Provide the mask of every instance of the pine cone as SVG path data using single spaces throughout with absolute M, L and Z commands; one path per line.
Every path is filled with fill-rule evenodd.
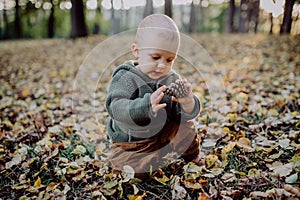
M 188 93 L 189 92 L 187 87 L 183 80 L 181 80 L 177 79 L 173 84 L 172 82 L 169 86 L 168 85 L 166 90 L 165 93 L 166 94 L 170 96 L 173 96 L 177 98 L 181 98 L 185 97 Z

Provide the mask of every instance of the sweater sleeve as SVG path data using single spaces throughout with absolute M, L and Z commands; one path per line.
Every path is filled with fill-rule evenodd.
M 194 95 L 195 105 L 193 110 L 192 113 L 187 113 L 183 112 L 181 113 L 184 119 L 189 120 L 193 119 L 197 117 L 201 110 L 201 103 L 199 99 Z
M 138 89 L 131 77 L 127 75 L 127 76 L 120 72 L 114 76 L 111 83 L 108 93 L 106 101 L 106 107 L 112 119 L 125 123 L 129 125 L 146 125 L 151 122 L 150 115 L 150 93 L 146 93 L 143 97 L 136 98 L 132 98 L 135 94 L 136 90 Z

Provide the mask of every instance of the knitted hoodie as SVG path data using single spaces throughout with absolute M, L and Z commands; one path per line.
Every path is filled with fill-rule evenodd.
M 111 118 L 110 119 L 107 126 L 108 134 L 109 138 L 114 142 L 130 142 L 150 138 L 163 130 L 166 123 L 170 120 L 178 122 L 191 120 L 199 114 L 200 110 L 200 102 L 196 96 L 194 96 L 195 102 L 195 106 L 193 112 L 189 114 L 183 112 L 179 103 L 172 101 L 168 95 L 164 95 L 164 96 L 160 103 L 165 103 L 168 105 L 163 109 L 159 110 L 157 114 L 152 113 L 150 102 L 150 95 L 162 85 L 168 85 L 180 77 L 173 69 L 170 74 L 157 80 L 154 80 L 144 74 L 134 66 L 138 64 L 134 61 L 127 61 L 116 69 L 113 74 L 106 100 L 106 108 Z

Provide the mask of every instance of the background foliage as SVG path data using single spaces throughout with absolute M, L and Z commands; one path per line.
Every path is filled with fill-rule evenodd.
M 65 37 L 78 37 L 71 35 L 71 29 L 76 27 L 77 31 L 83 30 L 87 26 L 87 31 L 83 36 L 90 34 L 98 34 L 111 35 L 126 30 L 136 28 L 138 23 L 146 14 L 153 13 L 166 13 L 166 9 L 178 25 L 182 32 L 196 32 L 201 33 L 212 32 L 216 33 L 233 32 L 241 32 L 245 33 L 252 32 L 278 33 L 283 32 L 295 34 L 299 34 L 300 30 L 299 16 L 300 10 L 299 0 L 292 0 L 286 1 L 282 0 L 272 1 L 248 0 L 186 0 L 168 1 L 160 0 L 142 1 L 120 0 L 82 0 L 73 2 L 69 0 L 0 0 L 0 33 L 1 39 L 28 38 Z M 72 9 L 77 9 L 78 2 L 83 2 L 83 7 L 76 11 L 76 15 L 72 15 Z M 290 24 L 291 30 L 282 29 L 285 23 Z M 84 24 L 80 24 L 78 27 L 74 25 L 80 21 L 79 18 L 84 18 Z M 284 17 L 285 14 L 284 9 L 290 7 L 290 12 Z

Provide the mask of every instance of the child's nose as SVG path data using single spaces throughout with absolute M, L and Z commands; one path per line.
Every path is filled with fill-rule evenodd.
M 160 61 L 158 64 L 158 67 L 161 68 L 165 68 L 166 66 L 165 62 L 164 61 Z

